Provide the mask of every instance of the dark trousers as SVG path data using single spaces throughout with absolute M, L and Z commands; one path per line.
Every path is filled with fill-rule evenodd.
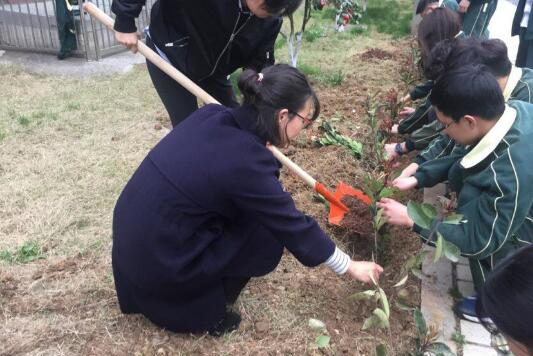
M 197 98 L 173 79 L 147 60 L 147 65 L 148 71 L 154 86 L 166 109 L 170 117 L 173 127 L 176 126 L 198 108 Z M 217 100 L 223 105 L 229 107 L 235 107 L 239 106 L 230 81 L 226 76 L 218 76 L 216 77 L 211 77 L 195 83 L 198 85 Z M 147 45 L 152 49 L 157 52 L 152 42 L 147 38 Z M 184 71 L 183 75 L 188 75 Z
M 238 298 L 241 292 L 246 285 L 250 279 L 249 277 L 234 277 L 232 278 L 224 278 L 222 281 L 224 290 L 224 294 L 226 302 L 226 304 L 234 304 Z
M 526 40 L 525 37 L 527 29 L 522 27 L 520 28 L 519 41 L 519 45 L 515 65 L 517 67 L 523 68 L 525 67 L 533 69 L 533 40 Z

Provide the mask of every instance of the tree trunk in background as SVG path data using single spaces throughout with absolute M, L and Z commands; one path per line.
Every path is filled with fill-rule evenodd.
M 413 17 L 411 23 L 411 33 L 414 37 L 415 36 L 417 35 L 417 31 L 418 25 L 420 22 L 421 21 L 421 17 L 417 15 L 416 14 L 416 8 L 419 2 L 419 0 L 413 0 Z

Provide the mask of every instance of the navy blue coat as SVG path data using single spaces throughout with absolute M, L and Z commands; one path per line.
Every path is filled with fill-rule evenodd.
M 207 105 L 195 112 L 158 143 L 141 164 L 122 192 L 115 207 L 113 222 L 113 267 L 118 298 L 122 311 L 126 313 L 142 313 L 155 323 L 170 330 L 181 332 L 204 331 L 222 318 L 225 310 L 225 301 L 221 279 L 231 277 L 249 277 L 265 275 L 277 267 L 285 246 L 303 265 L 312 267 L 322 263 L 333 254 L 335 245 L 322 231 L 316 222 L 296 209 L 290 194 L 284 191 L 279 181 L 279 165 L 255 130 L 256 111 L 251 107 L 231 109 L 218 105 Z

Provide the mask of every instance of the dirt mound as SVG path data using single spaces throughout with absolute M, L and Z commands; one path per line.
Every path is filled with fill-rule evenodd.
M 348 196 L 342 198 L 342 203 L 346 205 L 350 210 L 344 217 L 341 223 L 343 227 L 347 228 L 353 233 L 358 235 L 361 237 L 367 237 L 371 238 L 373 235 L 373 228 L 372 224 L 373 218 L 372 213 L 369 206 L 354 197 Z
M 393 54 L 387 51 L 383 50 L 379 48 L 371 48 L 364 52 L 360 55 L 361 59 L 366 61 L 374 59 L 382 60 L 395 58 Z

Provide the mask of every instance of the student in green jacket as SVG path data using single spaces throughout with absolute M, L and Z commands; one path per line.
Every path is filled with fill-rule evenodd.
M 436 47 L 434 52 L 440 52 L 439 56 L 435 55 L 427 75 L 432 78 L 439 78 L 444 72 L 459 68 L 468 64 L 484 64 L 496 78 L 503 92 L 505 101 L 512 100 L 518 100 L 533 103 L 533 70 L 526 68 L 522 69 L 513 67 L 508 55 L 507 48 L 504 42 L 498 39 L 482 40 L 470 38 L 443 42 Z M 405 144 L 409 148 L 409 142 L 413 142 L 413 149 L 423 149 L 410 165 L 403 170 L 399 178 L 412 176 L 421 163 L 447 155 L 453 150 L 454 142 L 449 136 L 441 133 L 443 127 L 438 120 L 424 126 L 412 134 Z
M 501 259 L 516 249 L 533 241 L 533 167 L 530 160 L 533 144 L 533 104 L 510 100 L 506 106 L 500 86 L 494 76 L 483 66 L 468 65 L 446 73 L 437 81 L 431 93 L 430 98 L 436 110 L 437 118 L 445 127 L 444 132 L 457 142 L 454 148 L 447 156 L 429 161 L 420 166 L 413 177 L 403 178 L 396 186 L 403 190 L 430 187 L 447 180 L 451 190 L 458 194 L 457 213 L 463 215 L 463 220 L 457 225 L 439 223 L 436 228 L 446 240 L 458 246 L 462 254 L 468 258 L 476 290 L 480 288 L 488 274 Z M 378 204 L 390 224 L 410 227 L 427 240 L 429 232 L 416 225 L 408 215 L 406 206 L 392 199 L 383 198 Z M 474 316 L 475 299 L 468 298 L 458 303 L 463 317 Z
M 430 61 L 431 51 L 435 45 L 444 40 L 454 38 L 461 35 L 461 25 L 459 16 L 454 12 L 446 8 L 437 8 L 429 14 L 425 16 L 419 25 L 417 37 L 420 49 L 422 68 Z M 431 90 L 432 82 L 427 82 L 421 86 L 415 88 L 409 95 L 411 100 L 426 97 L 426 100 L 416 109 L 405 108 L 400 114 L 407 116 L 397 126 L 393 127 L 393 132 L 404 134 L 410 133 L 422 126 L 427 122 L 427 114 L 432 104 L 427 100 L 427 96 Z
M 463 30 L 467 36 L 479 38 L 489 38 L 489 32 L 487 29 L 490 21 L 497 7 L 497 0 L 461 0 L 459 3 L 459 12 L 464 14 L 463 21 Z
M 458 13 L 459 5 L 455 0 L 420 0 L 416 9 L 416 14 L 424 17 L 431 13 L 438 8 L 447 8 L 457 13 Z M 405 103 L 416 100 L 426 98 L 429 94 L 433 85 L 433 81 L 430 80 L 414 87 L 406 96 L 402 98 L 402 102 Z M 460 28 L 460 22 L 458 17 L 456 17 L 457 21 L 457 28 Z M 424 31 L 424 27 L 432 21 L 428 21 L 426 25 L 422 25 L 422 31 Z M 414 108 L 413 110 L 407 110 L 406 113 L 410 113 L 414 112 Z M 440 28 L 451 28 L 447 26 Z M 432 32 L 436 32 L 434 29 Z

